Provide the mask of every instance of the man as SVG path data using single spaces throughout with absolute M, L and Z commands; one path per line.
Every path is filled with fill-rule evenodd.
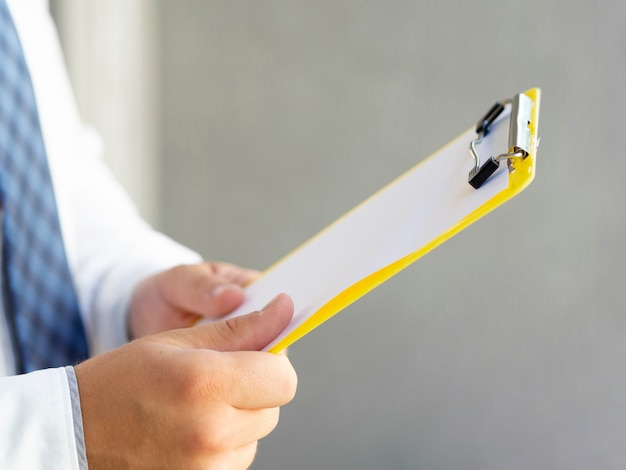
M 257 273 L 224 263 L 202 263 L 199 256 L 153 230 L 139 218 L 131 203 L 99 160 L 100 146 L 97 137 L 80 122 L 65 72 L 56 34 L 43 0 L 0 0 L 0 187 L 3 227 L 3 314 L 0 323 L 0 376 L 0 418 L 0 468 L 56 469 L 109 468 L 246 468 L 252 463 L 258 441 L 277 425 L 278 407 L 293 399 L 297 379 L 287 357 L 258 352 L 284 329 L 294 312 L 290 298 L 282 293 L 260 311 L 225 322 L 218 319 L 243 302 L 243 288 Z M 54 237 L 51 231 L 24 234 L 15 229 L 28 224 L 28 217 L 60 229 L 62 268 L 53 267 L 52 258 L 38 246 Z M 38 289 L 52 285 L 70 293 L 81 313 L 74 319 L 59 306 L 52 317 L 37 318 L 45 304 L 60 305 L 53 293 Z M 42 187 L 51 179 L 55 191 L 38 202 L 25 183 L 34 173 Z M 67 347 L 77 358 L 89 351 L 91 358 L 75 366 L 54 358 Z M 53 208 L 55 216 L 33 217 L 32 209 L 19 210 L 22 203 Z M 14 155 L 42 154 L 42 171 L 23 162 Z M 35 289 L 20 269 L 44 276 Z M 201 316 L 218 320 L 211 324 L 190 328 Z M 27 165 L 17 184 L 11 172 L 19 165 Z M 66 345 L 66 319 L 76 328 Z M 31 97 L 35 106 L 23 111 Z M 32 312 L 23 306 L 34 301 Z

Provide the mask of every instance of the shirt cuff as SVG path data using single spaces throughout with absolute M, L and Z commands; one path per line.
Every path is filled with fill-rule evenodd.
M 74 368 L 74 367 L 68 365 L 65 369 L 67 376 L 74 428 L 74 435 L 76 443 L 76 447 L 79 469 L 82 470 L 88 470 L 83 424 L 78 385 Z
M 79 465 L 74 425 L 75 421 L 72 408 L 68 374 L 64 368 L 52 368 L 15 376 L 0 378 L 0 406 L 2 410 L 0 422 L 0 469 L 56 470 L 80 470 L 88 467 Z

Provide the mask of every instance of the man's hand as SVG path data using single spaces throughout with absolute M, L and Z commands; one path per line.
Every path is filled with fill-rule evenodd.
M 219 318 L 230 312 L 240 305 L 244 297 L 242 288 L 258 276 L 258 271 L 240 268 L 232 264 L 216 262 L 207 262 L 200 264 L 179 266 L 150 277 L 139 284 L 134 290 L 130 305 L 129 320 L 129 331 L 132 339 L 172 329 L 192 326 L 200 317 Z
M 89 469 L 137 468 L 226 469 L 248 468 L 254 458 L 258 440 L 272 431 L 278 422 L 279 406 L 287 403 L 294 397 L 297 380 L 294 370 L 286 356 L 257 351 L 269 344 L 288 324 L 293 314 L 293 304 L 287 295 L 281 294 L 266 306 L 262 311 L 197 327 L 174 330 L 136 340 L 122 347 L 95 357 L 75 367 L 80 396 Z

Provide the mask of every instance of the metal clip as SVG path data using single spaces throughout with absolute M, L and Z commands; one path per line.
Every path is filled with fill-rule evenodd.
M 530 127 L 532 114 L 533 102 L 527 95 L 520 93 L 511 99 L 496 103 L 478 123 L 476 129 L 478 137 L 470 143 L 470 150 L 474 160 L 474 166 L 470 171 L 468 177 L 468 183 L 477 189 L 498 169 L 501 160 L 517 157 L 526 158 L 529 154 L 531 142 L 531 136 Z M 490 126 L 504 110 L 505 106 L 510 104 L 512 108 L 511 113 L 509 133 L 509 151 L 495 157 L 491 156 L 482 166 L 476 147 L 490 131 Z

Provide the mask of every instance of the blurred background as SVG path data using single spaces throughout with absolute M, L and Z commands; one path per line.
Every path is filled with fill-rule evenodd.
M 100 129 L 108 144 L 107 159 L 151 223 L 208 257 L 263 269 L 476 122 L 495 101 L 535 86 L 543 88 L 537 179 L 524 193 L 431 253 L 291 347 L 290 356 L 299 373 L 299 392 L 293 403 L 283 409 L 278 429 L 261 442 L 254 469 L 622 469 L 626 460 L 626 322 L 623 273 L 626 259 L 624 116 L 626 101 L 626 1 L 528 0 L 524 2 L 403 0 L 127 1 L 52 0 L 83 117 Z

